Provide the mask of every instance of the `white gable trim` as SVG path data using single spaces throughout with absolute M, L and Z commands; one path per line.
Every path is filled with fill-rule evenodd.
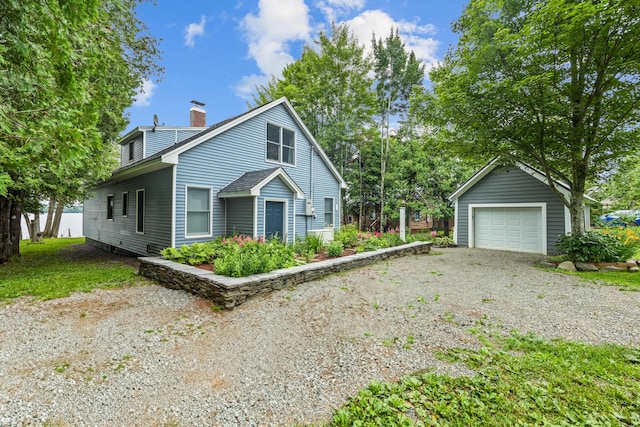
M 304 193 L 296 183 L 286 174 L 282 168 L 276 170 L 253 187 L 247 191 L 231 192 L 224 192 L 223 196 L 218 195 L 219 198 L 234 198 L 243 197 L 260 196 L 260 192 L 262 188 L 276 178 L 279 177 L 298 199 L 304 199 Z
M 499 158 L 495 158 L 488 164 L 468 180 L 453 193 L 447 198 L 452 201 L 456 200 L 496 168 L 501 165 Z M 533 168 L 521 162 L 517 161 L 515 165 L 524 172 L 537 179 L 541 182 L 548 186 L 551 186 L 545 175 Z M 570 191 L 567 185 L 558 181 L 554 181 L 556 187 L 568 201 L 570 197 Z M 586 195 L 583 198 L 593 203 L 598 203 L 596 200 Z

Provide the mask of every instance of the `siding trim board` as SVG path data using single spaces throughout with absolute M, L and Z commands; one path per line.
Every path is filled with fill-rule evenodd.
M 176 247 L 176 230 L 177 232 L 176 223 L 177 196 L 175 189 L 177 188 L 177 166 L 173 164 L 172 171 L 171 204 L 171 247 Z
M 472 248 L 475 247 L 475 209 L 486 208 L 535 208 L 541 210 L 541 243 L 541 253 L 547 255 L 547 204 L 543 202 L 541 203 L 474 203 L 468 205 L 468 247 Z

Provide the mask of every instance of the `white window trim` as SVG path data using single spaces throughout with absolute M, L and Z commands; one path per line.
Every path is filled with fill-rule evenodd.
M 107 221 L 109 221 L 113 222 L 114 220 L 116 207 L 115 206 L 115 196 L 113 193 L 107 195 L 107 203 L 106 207 L 107 211 L 106 210 L 107 216 Z M 109 217 L 109 198 L 112 198 L 113 202 L 113 206 L 111 212 L 111 217 Z
M 297 138 L 298 134 L 295 129 L 289 128 L 280 124 L 277 124 L 273 122 L 267 122 L 265 128 L 265 136 L 264 140 L 265 154 L 265 161 L 271 163 L 296 167 L 297 160 L 298 144 Z M 280 130 L 279 157 L 280 161 L 273 160 L 268 158 L 267 151 L 267 145 L 269 141 L 267 140 L 268 134 L 267 130 L 269 125 L 275 126 L 279 128 Z M 288 130 L 292 132 L 294 136 L 294 159 L 293 163 L 283 162 L 283 141 L 282 132 L 284 129 Z
M 476 204 L 468 204 L 468 247 L 472 248 L 475 247 L 474 234 L 474 209 L 479 208 L 541 208 L 541 234 L 542 244 L 541 249 L 543 254 L 547 254 L 547 205 L 545 201 L 540 203 L 498 203 Z
M 323 228 L 326 229 L 334 228 L 335 226 L 335 216 L 334 207 L 335 199 L 332 197 L 324 197 L 324 207 L 323 224 Z M 327 200 L 331 200 L 331 216 L 332 220 L 331 224 L 327 225 L 325 221 L 326 221 L 326 215 L 328 212 L 326 211 L 327 201 Z
M 184 201 L 184 238 L 189 239 L 210 238 L 213 234 L 213 220 L 212 222 L 213 214 L 213 187 L 209 186 L 193 185 L 185 184 Z M 209 233 L 205 234 L 188 234 L 187 229 L 187 197 L 189 188 L 204 189 L 209 190 Z
M 124 203 L 123 206 L 121 208 L 122 217 L 126 218 L 128 217 L 129 205 L 130 203 L 129 198 L 128 191 L 124 191 L 126 192 L 122 192 L 122 198 L 121 200 L 123 201 L 125 196 L 126 196 L 127 202 L 126 211 L 125 211 L 124 207 Z
M 136 192 L 136 214 L 135 218 L 136 218 L 135 230 L 136 234 L 141 234 L 141 235 L 145 234 L 145 226 L 146 220 L 145 222 L 146 212 L 146 193 L 145 189 L 137 189 Z M 144 197 L 143 213 L 142 218 L 142 225 L 143 230 L 141 231 L 138 230 L 139 208 L 140 209 L 138 201 L 139 201 L 139 193 L 143 193 Z
M 288 224 L 289 226 L 289 199 L 280 198 L 264 197 L 262 205 L 262 236 L 266 238 L 266 202 L 284 202 L 284 233 L 286 235 L 281 237 L 284 242 L 289 242 Z

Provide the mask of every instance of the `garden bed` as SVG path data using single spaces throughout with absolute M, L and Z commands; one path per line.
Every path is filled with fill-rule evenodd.
M 266 273 L 256 274 L 243 277 L 230 277 L 218 275 L 206 270 L 185 264 L 181 264 L 159 257 L 141 257 L 139 271 L 141 275 L 154 280 L 161 285 L 171 289 L 183 290 L 208 299 L 220 306 L 229 309 L 241 304 L 250 298 L 317 279 L 326 275 L 356 268 L 392 258 L 409 255 L 426 254 L 430 252 L 431 242 L 414 242 L 408 244 L 367 252 L 363 252 L 273 271 Z

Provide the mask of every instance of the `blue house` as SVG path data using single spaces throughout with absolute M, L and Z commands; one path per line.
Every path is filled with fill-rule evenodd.
M 200 104 L 191 107 L 191 127 L 144 126 L 135 128 L 121 139 L 121 166 L 113 172 L 110 178 L 98 184 L 84 204 L 83 230 L 87 242 L 115 252 L 126 252 L 143 255 L 158 254 L 163 248 L 208 241 L 220 236 L 242 233 L 256 238 L 277 236 L 287 243 L 311 233 L 320 234 L 329 241 L 340 222 L 340 193 L 347 185 L 286 98 L 282 98 L 205 128 L 205 113 Z

